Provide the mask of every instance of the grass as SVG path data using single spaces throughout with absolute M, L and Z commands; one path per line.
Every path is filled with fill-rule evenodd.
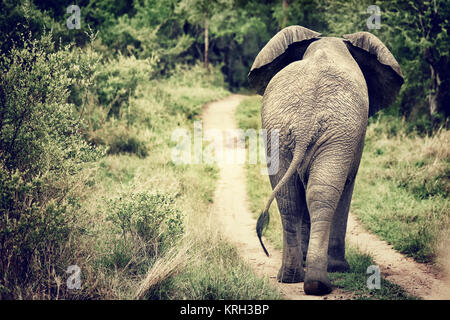
M 192 132 L 193 120 L 199 119 L 204 103 L 225 97 L 228 93 L 220 84 L 212 85 L 212 74 L 205 74 L 201 68 L 184 69 L 169 79 L 140 84 L 136 90 L 136 97 L 130 100 L 126 125 L 122 120 L 113 120 L 92 134 L 100 139 L 110 131 L 105 126 L 122 128 L 139 138 L 142 150 L 147 150 L 146 154 L 125 152 L 110 152 L 99 163 L 98 168 L 82 201 L 80 223 L 85 229 L 84 236 L 79 240 L 79 265 L 83 274 L 82 290 L 74 293 L 70 298 L 80 299 L 278 299 L 281 295 L 270 286 L 268 280 L 257 277 L 248 265 L 242 262 L 235 249 L 220 237 L 211 217 L 211 205 L 218 173 L 217 167 L 209 165 L 175 165 L 171 159 L 171 149 L 175 144 L 171 139 L 171 133 L 176 128 L 186 128 Z M 180 240 L 174 241 L 168 250 L 158 252 L 149 259 L 144 250 L 135 250 L 146 245 L 137 241 L 124 245 L 119 234 L 113 234 L 111 222 L 108 218 L 108 201 L 129 194 L 139 194 L 143 192 L 163 194 L 174 200 L 173 206 L 183 214 L 184 234 Z
M 370 124 L 367 131 L 366 143 L 355 187 L 352 208 L 362 222 L 367 228 L 392 245 L 400 252 L 412 257 L 419 262 L 436 262 L 444 239 L 449 239 L 450 221 L 449 202 L 448 197 L 450 189 L 450 168 L 449 164 L 450 152 L 448 147 L 450 143 L 450 134 L 448 130 L 440 129 L 432 136 L 421 136 L 414 132 L 407 133 L 407 125 L 399 119 L 388 115 L 381 115 Z
M 204 237 L 197 244 L 197 248 L 193 249 L 193 253 L 196 258 L 187 265 L 185 270 L 181 272 L 164 284 L 159 291 L 154 291 L 153 294 L 156 298 L 172 299 L 211 300 L 223 299 L 228 300 L 266 300 L 281 299 L 281 295 L 274 289 L 270 285 L 268 279 L 263 279 L 255 276 L 251 268 L 242 261 L 235 248 L 216 234 L 212 236 L 209 235 Z
M 345 291 L 349 291 L 353 293 L 356 300 L 367 300 L 371 299 L 382 300 L 413 300 L 418 298 L 409 295 L 399 286 L 381 277 L 379 289 L 369 289 L 367 285 L 368 278 L 372 273 L 371 272 L 367 273 L 368 267 L 376 264 L 370 255 L 361 251 L 357 247 L 347 246 L 346 249 L 346 258 L 350 266 L 350 271 L 345 273 L 329 273 L 330 280 L 332 281 L 333 285 Z
M 408 296 L 400 287 L 384 279 L 381 280 L 381 290 L 374 289 L 370 290 L 367 287 L 367 279 L 369 275 L 366 272 L 368 266 L 375 264 L 369 255 L 360 251 L 356 248 L 348 247 L 346 251 L 346 258 L 350 265 L 350 272 L 346 273 L 330 273 L 330 278 L 334 286 L 338 287 L 345 291 L 352 291 L 355 295 L 355 299 L 412 299 L 413 297 Z M 250 208 L 256 218 L 264 207 L 268 198 L 272 191 L 269 180 L 267 175 L 261 175 L 261 169 L 265 169 L 263 164 L 252 165 L 247 164 L 246 168 L 247 176 L 247 190 L 249 196 Z M 245 130 L 250 128 L 257 129 L 261 127 L 260 115 L 261 101 L 261 97 L 257 96 L 251 96 L 242 101 L 237 110 L 236 117 L 239 127 Z M 278 209 L 276 205 L 272 204 L 270 211 L 270 223 L 265 232 L 265 237 L 277 248 L 282 249 L 282 227 Z M 358 194 L 353 197 L 360 199 L 354 201 L 360 201 L 361 204 L 365 202 L 362 196 L 367 194 Z M 352 211 L 359 208 L 352 202 Z M 363 177 L 364 173 L 360 171 L 359 175 Z M 375 181 L 372 176 L 372 184 Z M 395 193 L 391 196 L 395 197 Z

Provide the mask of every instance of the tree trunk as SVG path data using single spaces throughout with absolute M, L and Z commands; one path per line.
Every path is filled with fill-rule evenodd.
M 208 61 L 209 43 L 209 19 L 207 16 L 205 19 L 205 24 L 204 26 L 205 30 L 204 34 L 205 38 L 204 39 L 205 43 L 204 52 L 204 66 L 208 71 Z
M 436 116 L 439 111 L 438 100 L 439 91 L 441 82 L 438 70 L 437 69 L 433 64 L 430 64 L 430 70 L 431 74 L 430 75 L 431 79 L 430 86 L 430 90 L 428 99 L 429 101 L 429 109 L 431 117 L 434 120 Z
M 232 70 L 233 58 L 233 53 L 235 49 L 235 44 L 234 40 L 231 40 L 230 42 L 230 46 L 228 47 L 227 54 L 227 81 L 229 84 L 230 89 L 234 86 L 233 69 Z
M 288 14 L 289 4 L 287 0 L 282 0 L 282 7 L 283 13 L 282 28 L 285 28 L 287 25 Z

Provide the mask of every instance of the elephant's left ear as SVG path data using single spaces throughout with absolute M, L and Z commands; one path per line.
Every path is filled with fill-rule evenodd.
M 400 66 L 394 57 L 384 44 L 374 35 L 368 32 L 357 32 L 359 33 L 347 34 L 343 36 L 350 52 L 358 64 L 365 78 L 368 87 L 369 99 L 369 116 L 373 115 L 379 110 L 387 107 L 393 103 L 404 81 L 402 72 Z
M 302 26 L 294 25 L 285 28 L 278 32 L 263 48 L 257 55 L 249 73 L 248 78 L 250 86 L 256 90 L 258 94 L 263 95 L 268 84 L 273 76 L 289 64 L 295 61 L 302 59 L 304 53 L 309 45 L 314 41 L 318 40 L 321 34 Z

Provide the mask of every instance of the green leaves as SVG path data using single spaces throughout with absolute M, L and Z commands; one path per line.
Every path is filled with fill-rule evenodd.
M 127 57 L 120 54 L 117 59 L 112 59 L 105 63 L 99 71 L 95 80 L 97 87 L 97 93 L 100 103 L 109 110 L 108 115 L 113 115 L 119 118 L 124 108 L 128 107 L 129 98 L 134 96 L 137 86 L 144 81 L 150 80 L 156 74 L 156 65 L 159 60 L 155 57 L 144 59 L 137 59 L 133 56 Z
M 180 211 L 176 208 L 173 196 L 166 194 L 141 192 L 124 194 L 116 199 L 109 200 L 108 205 L 107 220 L 111 222 L 121 236 L 125 243 L 130 242 L 139 245 L 142 241 L 146 249 L 151 256 L 158 254 L 161 250 L 165 250 L 174 245 L 184 232 L 183 217 Z
M 28 281 L 38 284 L 47 280 L 39 266 L 57 266 L 68 238 L 78 230 L 73 227 L 74 216 L 73 211 L 79 206 L 76 195 L 79 182 L 83 180 L 78 175 L 88 162 L 95 161 L 101 153 L 88 145 L 79 133 L 79 115 L 74 105 L 68 102 L 70 87 L 79 82 L 85 90 L 87 84 L 83 81 L 92 68 L 89 57 L 84 57 L 82 52 L 73 53 L 69 46 L 56 50 L 51 34 L 45 34 L 39 39 L 25 39 L 22 47 L 14 47 L 0 58 L 0 102 L 0 231 L 0 245 L 2 252 L 0 263 L 1 285 L 10 282 L 24 287 Z M 75 59 L 78 63 L 72 64 Z
M 450 39 L 448 33 L 450 14 L 450 6 L 448 1 L 441 0 L 422 2 L 424 1 L 406 1 L 402 0 L 392 1 L 378 0 L 375 4 L 379 6 L 381 11 L 381 28 L 377 30 L 370 30 L 386 44 L 398 61 L 405 77 L 405 82 L 401 90 L 396 107 L 406 116 L 413 114 L 425 114 L 435 122 L 439 122 L 440 117 L 435 114 L 431 115 L 433 108 L 430 101 L 433 96 L 439 105 L 438 111 L 445 112 L 444 102 L 449 99 L 449 93 L 444 84 L 450 80 L 450 75 L 447 71 L 449 63 Z M 323 1 L 321 5 L 324 9 L 329 31 L 333 35 L 340 36 L 345 33 L 350 33 L 358 31 L 367 31 L 366 21 L 370 15 L 366 12 L 367 7 L 374 3 L 364 0 L 354 0 L 352 1 Z M 412 118 L 407 120 L 414 121 L 417 119 Z

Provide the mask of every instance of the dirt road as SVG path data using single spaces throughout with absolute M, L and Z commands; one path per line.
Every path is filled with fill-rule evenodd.
M 335 288 L 329 296 L 317 297 L 305 295 L 303 289 L 303 283 L 293 284 L 281 284 L 277 282 L 276 278 L 281 262 L 281 252 L 265 241 L 270 257 L 266 257 L 262 250 L 255 232 L 256 221 L 249 209 L 247 197 L 245 168 L 243 164 L 219 162 L 220 175 L 214 198 L 213 212 L 223 227 L 224 233 L 237 247 L 240 254 L 253 268 L 257 274 L 268 278 L 273 285 L 280 289 L 286 299 L 351 299 L 353 295 Z M 449 286 L 428 266 L 419 264 L 395 251 L 385 242 L 364 230 L 357 221 L 355 217 L 351 216 L 348 223 L 347 241 L 370 253 L 380 267 L 382 275 L 390 281 L 399 285 L 411 294 L 426 299 L 450 299 Z M 205 108 L 203 115 L 203 130 L 219 130 L 223 132 L 232 129 L 237 129 L 234 117 L 237 105 L 246 96 L 232 95 L 224 99 L 208 104 Z M 225 143 L 224 154 L 234 154 L 238 151 L 246 151 L 237 149 L 234 143 Z

